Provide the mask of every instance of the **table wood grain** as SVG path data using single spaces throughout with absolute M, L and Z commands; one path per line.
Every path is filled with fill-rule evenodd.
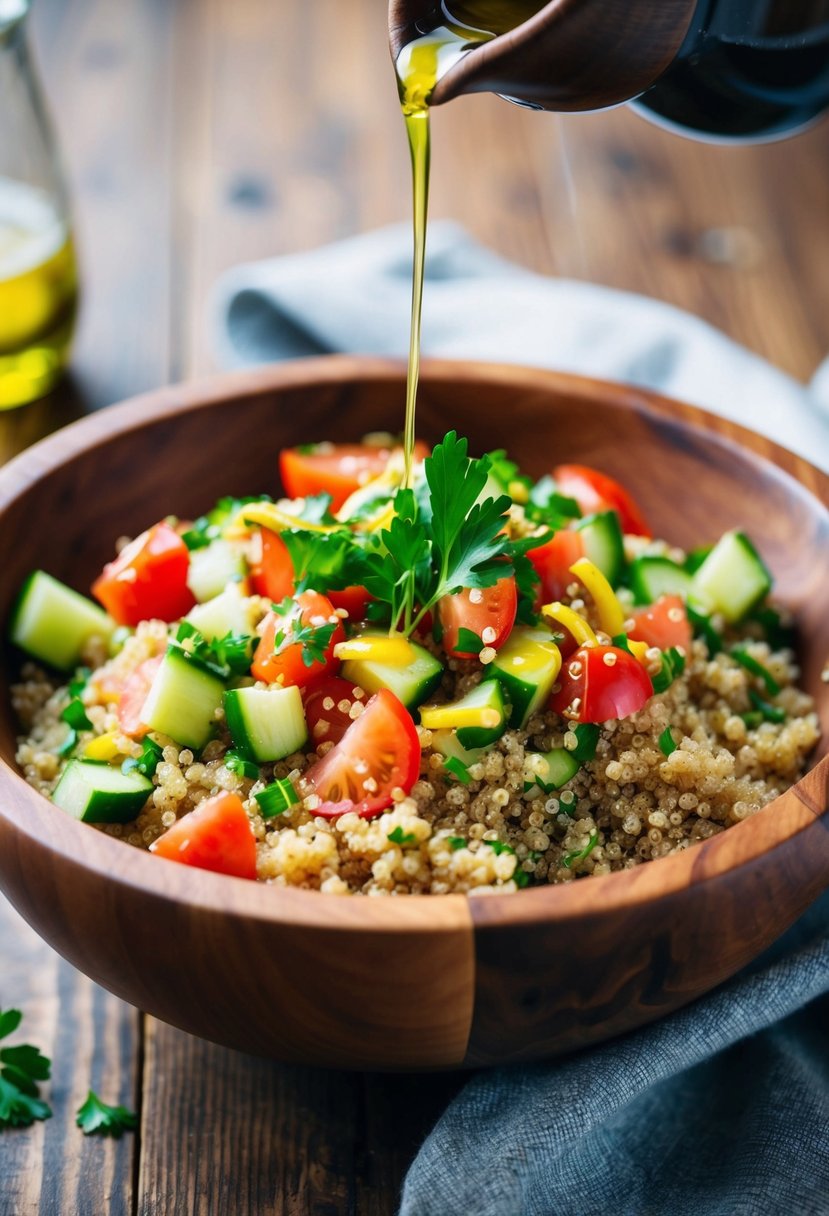
M 207 299 L 217 274 L 241 260 L 297 251 L 409 216 L 407 153 L 386 50 L 384 0 L 233 0 L 36 0 L 33 34 L 71 180 L 83 270 L 83 310 L 70 379 L 51 398 L 0 418 L 0 460 L 74 418 L 146 388 L 212 371 Z M 461 1083 L 459 1076 L 386 1078 L 328 1073 L 254 1060 L 192 1038 L 126 1007 L 65 964 L 0 901 L 0 1004 L 24 1009 L 26 1036 L 54 1058 L 54 1074 L 45 1091 L 55 1114 L 46 1124 L 0 1136 L 0 1216 L 252 1214 L 388 1215 L 396 1209 L 401 1180 L 418 1143 Z M 498 252 L 534 269 L 649 293 L 697 313 L 794 375 L 807 380 L 829 348 L 829 123 L 781 145 L 725 149 L 682 141 L 624 111 L 564 118 L 526 113 L 490 97 L 462 98 L 435 114 L 433 216 L 452 216 Z M 88 1087 L 140 1111 L 140 1131 L 117 1142 L 83 1138 L 73 1119 Z

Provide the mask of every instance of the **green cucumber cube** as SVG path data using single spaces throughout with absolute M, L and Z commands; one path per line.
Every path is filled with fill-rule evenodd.
M 70 670 L 80 663 L 84 646 L 91 636 L 98 635 L 108 639 L 116 628 L 115 623 L 100 607 L 43 571 L 36 571 L 26 580 L 13 612 L 10 633 L 11 641 L 32 656 L 60 670 Z
M 88 823 L 127 823 L 135 819 L 143 808 L 153 790 L 153 782 L 136 771 L 125 775 L 118 767 L 73 759 L 67 765 L 52 795 L 52 802 L 78 820 Z

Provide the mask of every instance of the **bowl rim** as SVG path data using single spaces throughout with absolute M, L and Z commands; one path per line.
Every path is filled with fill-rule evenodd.
M 204 911 L 243 916 L 248 920 L 346 932 L 359 928 L 383 933 L 440 932 L 469 919 L 471 902 L 480 909 L 484 923 L 532 924 L 570 921 L 630 908 L 674 895 L 693 883 L 713 881 L 740 866 L 749 865 L 826 814 L 826 803 L 819 804 L 801 789 L 805 777 L 747 821 L 682 851 L 627 870 L 570 883 L 481 896 L 465 893 L 379 899 L 332 899 L 317 891 L 256 883 L 163 861 L 63 815 L 54 820 L 51 803 L 34 789 L 13 766 L 0 759 L 0 790 L 8 781 L 20 797 L 0 801 L 0 822 L 54 856 L 57 864 L 68 863 L 92 876 L 131 887 L 148 897 L 184 903 Z M 83 452 L 107 445 L 110 439 L 181 414 L 270 391 L 358 381 L 401 379 L 406 365 L 402 360 L 370 356 L 333 355 L 296 360 L 268 367 L 222 374 L 153 390 L 77 420 L 29 447 L 0 470 L 0 515 L 37 480 Z M 599 394 L 610 408 L 628 409 L 685 426 L 725 446 L 747 449 L 801 489 L 829 509 L 829 476 L 767 438 L 702 409 L 635 386 L 521 365 L 428 359 L 421 366 L 422 382 L 457 379 L 484 384 L 521 382 L 524 387 L 594 400 Z M 829 753 L 806 774 L 823 782 L 829 781 Z M 751 833 L 750 826 L 760 820 L 777 829 Z M 808 470 L 812 484 L 807 488 L 794 474 Z

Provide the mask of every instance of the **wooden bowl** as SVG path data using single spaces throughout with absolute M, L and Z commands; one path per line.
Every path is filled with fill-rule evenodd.
M 165 863 L 68 818 L 26 784 L 14 767 L 15 726 L 7 694 L 0 699 L 0 886 L 29 923 L 68 960 L 116 994 L 187 1031 L 239 1048 L 280 1058 L 348 1068 L 433 1069 L 524 1061 L 588 1045 L 658 1018 L 713 988 L 751 960 L 790 925 L 829 883 L 826 742 L 804 780 L 753 818 L 687 851 L 623 873 L 509 895 L 368 899 L 269 887 Z M 194 516 L 221 495 L 274 491 L 279 447 L 322 438 L 344 440 L 401 424 L 404 374 L 397 363 L 332 357 L 155 392 L 75 424 L 31 449 L 0 472 L 0 551 L 5 557 L 0 606 L 4 620 L 25 573 L 40 565 L 83 590 L 110 554 L 115 536 L 137 532 L 166 513 Z M 630 485 L 659 535 L 690 547 L 741 524 L 756 541 L 777 577 L 777 596 L 799 615 L 804 685 L 817 698 L 824 731 L 829 732 L 829 696 L 819 677 L 829 652 L 829 479 L 803 461 L 735 425 L 642 391 L 544 371 L 434 362 L 423 369 L 418 432 L 432 442 L 454 426 L 480 451 L 504 445 L 526 470 L 538 476 L 558 461 L 574 459 L 597 465 Z M 12 680 L 14 656 L 6 655 L 4 680 Z

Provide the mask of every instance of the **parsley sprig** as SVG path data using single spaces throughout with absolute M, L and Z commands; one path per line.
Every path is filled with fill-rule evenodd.
M 90 1089 L 86 1099 L 76 1113 L 76 1123 L 86 1135 L 96 1134 L 119 1139 L 125 1130 L 134 1130 L 137 1126 L 137 1115 L 122 1105 L 109 1105 L 103 1102 L 94 1091 Z
M 0 1130 L 9 1127 L 27 1127 L 37 1120 L 45 1120 L 52 1115 L 51 1107 L 39 1097 L 39 1082 L 46 1080 L 50 1077 L 50 1060 L 40 1053 L 39 1049 L 29 1044 L 0 1047 Z M 0 1012 L 0 1040 L 8 1037 L 18 1028 L 22 1020 L 22 1013 L 14 1008 Z
M 302 621 L 301 610 L 295 600 L 289 596 L 280 605 L 273 605 L 274 611 L 284 619 L 284 624 L 277 629 L 274 636 L 274 652 L 280 653 L 289 647 L 297 644 L 301 645 L 301 656 L 303 664 L 310 668 L 315 663 L 324 663 L 334 633 L 338 625 L 338 621 L 327 621 L 319 625 Z

